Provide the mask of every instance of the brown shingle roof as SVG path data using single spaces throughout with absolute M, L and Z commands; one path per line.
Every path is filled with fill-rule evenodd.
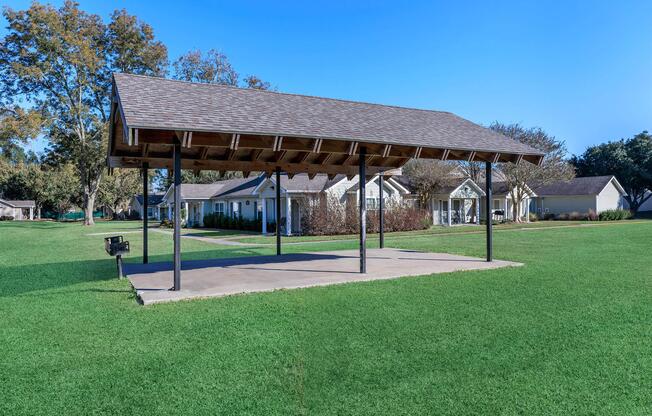
M 114 75 L 116 88 L 128 127 L 133 128 L 226 132 L 334 139 L 412 146 L 520 154 L 541 155 L 541 152 L 448 112 L 424 110 L 249 89 L 210 84 L 193 83 L 167 79 L 118 73 Z

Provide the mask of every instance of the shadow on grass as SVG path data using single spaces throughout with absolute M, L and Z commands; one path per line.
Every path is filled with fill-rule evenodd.
M 118 278 L 115 258 L 107 255 L 106 259 L 67 261 L 30 265 L 3 267 L 0 276 L 0 297 L 12 297 L 30 292 L 55 289 L 61 289 L 75 284 L 91 282 L 100 282 Z M 239 248 L 227 249 L 200 251 L 193 251 L 182 253 L 182 260 L 188 260 L 237 257 L 261 255 L 259 251 Z M 149 255 L 150 263 L 171 261 L 172 257 L 170 253 L 162 255 Z M 128 264 L 142 263 L 142 257 L 138 256 L 125 259 Z M 88 291 L 106 291 L 98 287 L 97 289 L 82 289 Z

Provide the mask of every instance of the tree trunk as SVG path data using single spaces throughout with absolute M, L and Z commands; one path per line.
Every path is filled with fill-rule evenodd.
M 93 216 L 95 205 L 96 198 L 99 190 L 99 179 L 97 180 L 90 180 L 89 183 L 84 185 L 83 205 L 84 215 L 85 213 L 84 224 L 86 226 L 90 226 L 95 224 Z
M 84 206 L 83 208 L 85 217 L 84 220 L 84 225 L 86 226 L 95 225 L 93 216 L 96 194 L 96 192 L 84 192 L 84 196 L 83 200 Z
M 631 214 L 634 215 L 636 214 L 641 204 L 636 197 L 631 197 L 631 189 L 630 191 L 630 195 L 629 195 L 624 198 L 627 200 Z

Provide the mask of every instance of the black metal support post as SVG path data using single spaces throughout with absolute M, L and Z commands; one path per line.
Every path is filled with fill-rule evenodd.
M 382 171 L 379 176 L 379 246 L 381 249 L 384 248 L 384 188 L 384 174 Z
M 366 273 L 366 149 L 361 146 L 359 154 L 359 204 L 360 226 L 360 273 Z
M 122 259 L 121 255 L 117 255 L 116 258 L 117 269 L 118 273 L 119 279 L 123 279 L 125 277 L 123 271 L 123 266 Z
M 181 198 L 181 143 L 177 140 L 174 145 L 174 215 L 174 228 L 173 235 L 174 247 L 174 281 L 173 290 L 177 291 L 181 289 L 180 281 L 181 265 L 181 243 L 180 236 L 181 214 L 180 202 Z
M 143 164 L 143 224 L 143 264 L 148 264 L 148 171 L 149 165 L 146 161 Z
M 485 168 L 486 172 L 485 177 L 486 175 L 486 202 L 485 206 L 486 216 L 486 232 L 487 258 L 487 262 L 491 262 L 493 257 L 492 248 L 493 243 L 492 238 L 492 198 L 492 166 L 491 162 L 486 162 Z
M 280 180 L 280 169 L 281 168 L 277 167 L 275 172 L 276 184 L 276 200 L 275 209 L 276 231 L 276 243 L 277 255 L 281 255 L 281 235 L 280 220 L 281 210 L 280 187 L 281 189 Z

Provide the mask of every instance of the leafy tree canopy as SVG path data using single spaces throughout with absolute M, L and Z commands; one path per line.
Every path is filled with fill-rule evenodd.
M 590 147 L 581 155 L 572 157 L 572 162 L 579 176 L 592 176 L 615 175 L 628 194 L 625 198 L 629 205 L 632 212 L 636 213 L 642 204 L 648 200 L 652 195 L 647 191 L 652 189 L 652 136 L 646 130 L 631 138 L 608 142 Z
M 75 2 L 67 0 L 60 9 L 34 2 L 27 10 L 5 9 L 3 13 L 8 23 L 7 35 L 0 41 L 0 92 L 3 97 L 10 97 L 4 107 L 13 109 L 16 114 L 8 119 L 25 120 L 19 115 L 33 115 L 29 122 L 18 123 L 2 122 L 2 130 L 7 126 L 16 139 L 22 140 L 38 131 L 44 132 L 52 143 L 52 150 L 73 163 L 79 176 L 86 224 L 93 224 L 92 214 L 103 171 L 111 96 L 110 92 L 111 72 L 124 72 L 155 75 L 164 75 L 167 64 L 167 50 L 163 44 L 155 40 L 151 27 L 123 11 L 115 11 L 106 25 L 99 16 L 82 11 Z M 33 114 L 39 114 L 41 118 L 37 119 Z
M 540 128 L 526 128 L 517 123 L 513 124 L 504 124 L 495 122 L 490 125 L 490 129 L 502 134 L 511 139 L 530 146 L 545 153 L 543 161 L 539 166 L 524 162 L 519 164 L 509 163 L 498 164 L 497 169 L 499 173 L 504 179 L 509 189 L 513 203 L 513 217 L 520 222 L 522 217 L 521 208 L 521 202 L 527 197 L 526 186 L 534 187 L 561 180 L 568 180 L 574 178 L 574 169 L 568 160 L 565 142 L 557 139 Z

